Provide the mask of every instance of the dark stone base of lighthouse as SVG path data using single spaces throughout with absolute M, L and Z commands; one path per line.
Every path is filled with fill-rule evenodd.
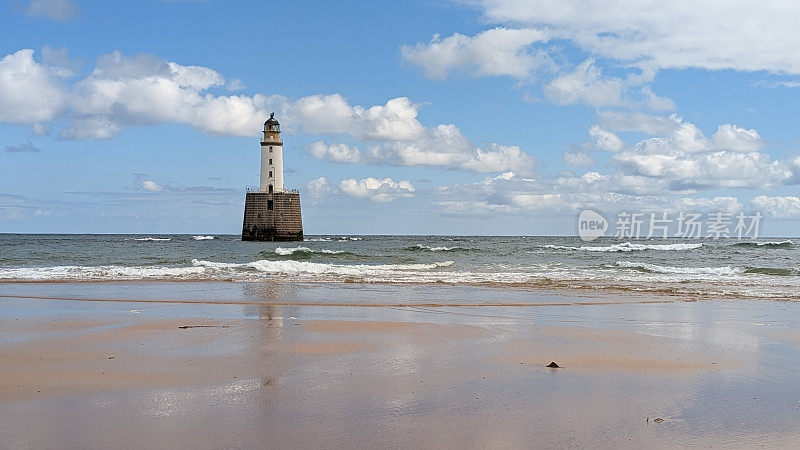
M 242 241 L 303 241 L 303 235 L 300 200 L 300 193 L 290 192 L 269 193 L 259 192 L 247 192 L 246 197 L 242 236 Z

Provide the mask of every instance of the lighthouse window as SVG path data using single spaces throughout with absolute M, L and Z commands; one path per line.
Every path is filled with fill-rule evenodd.
M 271 153 L 273 152 L 273 148 L 271 145 L 269 148 L 269 152 Z
M 268 200 L 267 203 L 267 210 L 273 210 L 273 206 L 274 206 L 273 200 Z
M 272 165 L 273 164 L 273 160 L 271 159 L 269 159 L 269 164 Z
M 269 171 L 269 177 L 272 177 L 273 176 L 273 172 L 271 171 Z

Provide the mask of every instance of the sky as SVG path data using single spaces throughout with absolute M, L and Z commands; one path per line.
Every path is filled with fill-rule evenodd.
M 305 234 L 378 234 L 575 235 L 579 212 L 590 208 L 612 221 L 624 213 L 760 215 L 762 236 L 800 236 L 800 113 L 800 35 L 795 30 L 800 4 L 782 1 L 614 1 L 466 0 L 294 2 L 142 0 L 135 2 L 72 0 L 14 0 L 0 4 L 0 227 L 0 232 L 55 233 L 240 233 L 246 189 L 259 185 L 260 129 L 271 111 L 283 129 L 286 188 L 300 188 Z

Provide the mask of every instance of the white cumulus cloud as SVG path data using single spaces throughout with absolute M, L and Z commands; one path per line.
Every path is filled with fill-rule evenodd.
M 283 123 L 287 133 L 332 134 L 344 135 L 366 144 L 367 151 L 351 144 L 315 142 L 308 151 L 317 158 L 349 163 L 371 162 L 412 166 L 432 166 L 480 172 L 500 172 L 513 169 L 522 172 L 532 172 L 536 165 L 534 158 L 518 147 L 493 143 L 478 147 L 463 135 L 457 125 L 445 124 L 427 127 L 418 120 L 420 105 L 405 97 L 389 99 L 386 103 L 370 106 L 351 105 L 341 94 L 315 95 L 294 99 L 279 95 L 233 95 L 215 94 L 216 90 L 224 90 L 227 82 L 224 76 L 209 67 L 183 65 L 150 55 L 127 56 L 117 52 L 101 56 L 90 76 L 74 83 L 71 89 L 62 88 L 50 67 L 33 60 L 33 50 L 21 50 L 0 60 L 0 121 L 31 124 L 38 130 L 46 129 L 43 123 L 66 117 L 68 126 L 60 130 L 60 137 L 70 139 L 109 139 L 127 127 L 174 123 L 183 124 L 208 133 L 239 136 L 256 136 L 264 119 L 273 110 Z M 49 51 L 53 59 L 65 64 L 66 50 Z M 58 73 L 72 74 L 65 69 Z
M 589 134 L 595 141 L 595 146 L 599 149 L 612 152 L 616 152 L 622 150 L 625 146 L 624 141 L 615 134 L 602 128 L 597 125 L 592 125 L 589 130 Z
M 324 199 L 327 195 L 333 191 L 333 189 L 328 183 L 326 177 L 320 177 L 315 179 L 310 180 L 306 185 L 306 193 L 310 196 L 312 200 L 317 201 Z
M 732 214 L 742 210 L 742 205 L 736 197 L 726 196 L 718 196 L 713 198 L 701 197 L 686 197 L 678 199 L 674 202 L 675 212 L 686 212 L 690 213 L 703 212 L 722 212 Z
M 562 74 L 547 84 L 544 88 L 544 93 L 547 98 L 554 103 L 561 105 L 584 103 L 597 107 L 610 106 L 620 106 L 625 103 L 623 99 L 624 87 L 623 80 L 614 77 L 603 78 L 600 69 L 595 65 L 594 60 L 588 59 L 581 64 L 572 72 Z
M 759 134 L 756 129 L 747 129 L 731 124 L 724 124 L 719 126 L 717 131 L 713 136 L 713 141 L 716 148 L 730 151 L 749 152 L 759 150 L 763 144 Z
M 763 146 L 758 131 L 729 124 L 722 124 L 709 140 L 697 126 L 676 116 L 670 117 L 675 126 L 667 135 L 643 140 L 629 148 L 614 154 L 611 159 L 628 174 L 654 178 L 669 182 L 671 190 L 679 191 L 720 188 L 772 188 L 790 181 L 793 173 L 786 161 L 772 160 L 769 154 L 757 151 Z
M 800 13 L 800 3 L 779 1 L 755 2 L 743 0 L 703 3 L 687 0 L 678 0 L 667 3 L 651 1 L 620 1 L 612 2 L 572 0 L 553 2 L 546 0 L 479 0 L 473 3 L 483 12 L 485 20 L 498 24 L 506 24 L 524 28 L 547 29 L 554 39 L 568 40 L 581 49 L 591 54 L 644 67 L 663 69 L 701 68 L 713 70 L 727 69 L 800 74 L 800 55 L 793 50 L 800 47 L 800 36 L 796 31 L 796 18 Z
M 655 94 L 650 86 L 644 86 L 641 91 L 647 105 L 652 111 L 672 111 L 676 109 L 676 105 L 671 99 Z
M 74 3 L 70 0 L 30 0 L 25 6 L 23 10 L 25 14 L 31 17 L 45 17 L 55 21 L 66 21 L 71 19 L 77 14 L 78 9 Z
M 336 162 L 355 163 L 360 163 L 364 161 L 361 151 L 357 147 L 344 144 L 332 144 L 328 145 L 321 141 L 318 141 L 311 144 L 309 151 L 315 158 L 328 160 Z
M 405 180 L 396 182 L 390 178 L 378 179 L 371 177 L 359 180 L 351 178 L 340 181 L 340 188 L 343 193 L 354 197 L 367 198 L 374 202 L 383 203 L 389 202 L 399 198 L 409 198 L 414 196 L 415 188 L 409 181 Z
M 66 97 L 64 89 L 46 66 L 34 60 L 34 49 L 23 49 L 0 58 L 0 121 L 9 123 L 28 124 L 51 121 L 66 109 Z
M 796 196 L 774 196 L 770 197 L 762 195 L 756 197 L 751 200 L 751 205 L 755 208 L 775 218 L 785 219 L 800 218 L 800 199 Z
M 141 181 L 141 188 L 146 191 L 151 192 L 158 192 L 163 191 L 164 187 L 158 183 L 152 180 L 145 180 Z
M 578 167 L 584 167 L 594 165 L 596 162 L 595 158 L 591 155 L 587 153 L 583 152 L 575 152 L 573 153 L 567 152 L 562 155 L 562 159 L 565 164 L 569 166 Z
M 443 39 L 437 34 L 427 43 L 420 43 L 413 46 L 401 46 L 402 57 L 409 62 L 422 67 L 428 78 L 445 79 L 451 71 L 466 70 L 477 75 L 506 76 L 525 79 L 537 67 L 551 65 L 550 57 L 543 52 L 531 48 L 531 44 L 548 41 L 548 34 L 545 30 L 527 29 L 508 29 L 503 27 L 484 31 L 472 37 L 456 33 Z
M 208 95 L 205 91 L 213 87 L 224 85 L 225 80 L 222 75 L 211 69 L 199 66 L 185 66 L 147 55 L 125 56 L 117 51 L 99 58 L 95 69 L 89 77 L 77 83 L 71 105 L 77 116 L 70 127 L 62 135 L 69 138 L 108 138 L 124 126 L 165 123 L 183 123 L 210 133 L 241 135 L 252 135 L 267 112 L 258 105 L 263 96 L 222 96 Z

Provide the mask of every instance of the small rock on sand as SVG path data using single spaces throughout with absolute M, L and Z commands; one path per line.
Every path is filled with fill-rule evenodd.
M 545 367 L 552 368 L 562 368 L 557 363 L 553 361 L 554 362 L 552 362 Z

